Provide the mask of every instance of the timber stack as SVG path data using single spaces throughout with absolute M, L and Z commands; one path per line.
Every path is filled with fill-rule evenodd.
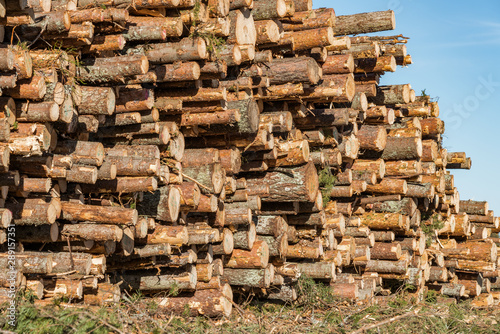
M 393 11 L 337 16 L 333 9 L 312 9 L 311 0 L 22 0 L 0 2 L 2 48 L 0 52 L 0 163 L 1 269 L 16 269 L 0 272 L 0 300 L 7 300 L 9 285 L 32 291 L 43 305 L 63 296 L 80 305 L 103 305 L 120 301 L 122 292 L 139 290 L 156 301 L 161 312 L 184 314 L 188 305 L 191 315 L 229 316 L 234 297 L 252 294 L 272 300 L 292 301 L 297 298 L 296 283 L 301 275 L 328 283 L 340 298 L 383 303 L 395 282 L 410 284 L 418 297 L 430 289 L 454 298 L 474 297 L 478 307 L 500 301 L 497 248 L 499 221 L 485 202 L 460 200 L 450 169 L 470 169 L 471 159 L 459 152 L 449 152 L 441 146 L 444 129 L 437 103 L 427 96 L 417 96 L 409 84 L 381 85 L 380 76 L 412 63 L 404 36 L 374 37 L 359 34 L 395 29 Z

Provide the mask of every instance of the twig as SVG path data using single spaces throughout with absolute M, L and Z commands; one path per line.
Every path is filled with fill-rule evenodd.
M 48 23 L 48 22 L 44 17 L 45 23 L 42 28 L 40 32 L 37 36 L 28 46 L 29 47 L 30 47 L 35 44 L 42 35 L 46 30 Z
M 83 313 L 89 317 L 99 322 L 100 322 L 106 326 L 120 334 L 124 334 L 126 333 L 122 331 L 116 327 L 108 323 L 108 322 L 101 318 L 97 317 L 90 313 L 86 311 L 85 312 L 81 312 Z
M 388 324 L 406 317 L 413 316 L 417 315 L 418 311 L 419 310 L 414 310 L 404 314 L 390 318 L 384 320 L 376 323 L 364 326 L 361 328 L 355 331 L 351 332 L 351 334 L 361 334 L 366 331 L 375 328 L 379 327 L 383 325 Z
M 71 270 L 71 271 L 60 273 L 50 273 L 44 275 L 46 276 L 63 276 L 73 274 L 77 272 L 76 270 Z
M 438 232 L 439 231 L 435 230 L 436 239 L 438 243 L 441 247 L 442 248 L 444 249 L 445 248 L 439 240 L 439 237 Z
M 237 310 L 240 314 L 242 316 L 244 316 L 244 310 L 232 300 L 232 299 L 228 297 L 224 294 L 222 294 Z
M 179 173 L 183 176 L 182 177 L 187 179 L 195 183 L 199 186 L 205 189 L 211 193 L 214 192 L 210 188 L 202 184 L 193 178 L 192 178 L 188 176 L 183 173 Z
M 170 167 L 176 169 L 182 176 L 182 177 L 187 179 L 195 183 L 199 186 L 203 188 L 211 193 L 213 193 L 213 190 L 206 186 L 202 184 L 196 180 L 190 177 L 179 171 L 176 167 L 171 164 L 170 163 Z M 169 164 L 168 161 L 167 164 Z

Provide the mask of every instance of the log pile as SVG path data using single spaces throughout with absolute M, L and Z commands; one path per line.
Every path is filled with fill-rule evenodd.
M 12 249 L 8 226 L 15 226 L 15 286 L 32 291 L 43 303 L 62 296 L 80 304 L 103 305 L 119 301 L 121 292 L 139 290 L 156 301 L 162 311 L 184 314 L 212 316 L 230 315 L 234 296 L 252 293 L 273 300 L 293 301 L 298 297 L 295 285 L 301 274 L 329 284 L 338 297 L 382 302 L 392 281 L 409 283 L 420 296 L 429 288 L 451 297 L 474 297 L 478 306 L 500 300 L 494 290 L 498 275 L 497 240 L 490 235 L 499 232 L 499 221 L 485 202 L 460 200 L 450 169 L 470 169 L 471 161 L 464 153 L 449 152 L 441 146 L 444 129 L 437 103 L 426 96 L 416 96 L 410 85 L 379 85 L 381 74 L 411 64 L 404 36 L 370 37 L 357 35 L 396 28 L 393 11 L 337 16 L 333 9 L 312 9 L 312 1 L 302 0 L 157 0 L 153 1 L 131 0 L 36 0 L 0 3 L 3 44 L 0 50 L 0 160 L 1 268 L 10 268 Z M 0 300 L 4 300 L 13 275 L 0 273 Z

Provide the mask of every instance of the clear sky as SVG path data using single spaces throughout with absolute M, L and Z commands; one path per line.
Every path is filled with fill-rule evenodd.
M 462 199 L 488 200 L 497 217 L 500 216 L 500 40 L 500 0 L 482 0 L 474 1 L 384 0 L 380 1 L 366 0 L 337 1 L 313 0 L 314 8 L 325 7 L 333 7 L 337 16 L 392 9 L 396 14 L 396 30 L 388 32 L 378 33 L 378 35 L 393 35 L 402 34 L 410 39 L 407 46 L 414 63 L 407 68 L 399 67 L 395 73 L 386 73 L 383 77 L 381 84 L 399 84 L 410 83 L 418 96 L 424 88 L 431 97 L 439 99 L 440 116 L 445 122 L 444 147 L 453 152 L 466 152 L 472 159 L 472 170 L 451 170 Z

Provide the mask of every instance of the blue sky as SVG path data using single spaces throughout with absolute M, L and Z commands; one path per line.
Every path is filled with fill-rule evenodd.
M 313 8 L 326 7 L 333 7 L 338 15 L 343 15 L 391 9 L 396 12 L 396 30 L 377 34 L 382 35 L 393 35 L 402 34 L 410 39 L 407 46 L 414 63 L 406 68 L 399 67 L 395 73 L 388 73 L 383 76 L 382 84 L 397 84 L 410 83 L 415 91 L 419 94 L 424 88 L 431 97 L 439 98 L 440 116 L 447 124 L 443 144 L 449 151 L 465 151 L 472 160 L 472 169 L 468 171 L 452 170 L 461 199 L 488 200 L 496 215 L 500 215 L 500 175 L 499 171 L 500 160 L 500 0 L 474 1 L 384 0 L 333 1 L 315 0 Z

